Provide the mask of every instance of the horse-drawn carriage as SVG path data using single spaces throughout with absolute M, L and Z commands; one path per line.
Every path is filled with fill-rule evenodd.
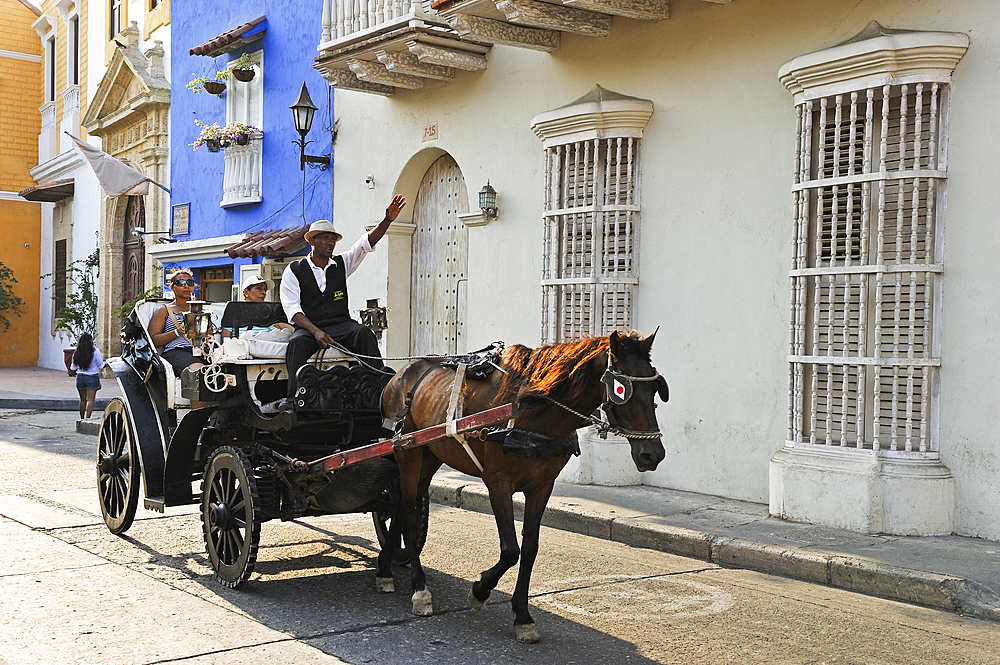
M 114 534 L 124 533 L 131 525 L 137 510 L 141 478 L 146 509 L 162 512 L 169 506 L 200 504 L 206 548 L 217 579 L 226 586 L 237 586 L 253 573 L 262 522 L 274 519 L 289 520 L 305 516 L 354 512 L 372 512 L 377 537 L 383 543 L 399 499 L 398 470 L 391 454 L 394 447 L 414 444 L 414 437 L 403 438 L 384 428 L 379 397 L 393 372 L 373 368 L 341 350 L 327 349 L 299 372 L 299 394 L 291 411 L 279 411 L 278 403 L 287 393 L 283 343 L 265 338 L 238 337 L 238 332 L 286 320 L 279 303 L 196 303 L 186 325 L 186 336 L 197 341 L 205 367 L 177 375 L 156 351 L 146 325 L 161 301 L 151 300 L 138 304 L 123 328 L 121 357 L 109 359 L 124 397 L 114 398 L 106 408 L 100 427 L 97 465 L 99 500 L 106 524 Z M 207 404 L 178 420 L 178 410 L 187 408 L 193 399 Z M 426 533 L 427 497 L 422 498 L 421 546 Z M 219 328 L 230 334 L 219 343 Z M 509 418 L 506 411 L 493 422 Z
M 380 546 L 376 589 L 393 592 L 391 563 L 410 562 L 414 614 L 431 614 L 431 599 L 419 558 L 427 533 L 429 483 L 441 463 L 484 479 L 491 496 L 501 541 L 501 559 L 474 584 L 468 601 L 480 610 L 501 576 L 521 558 L 521 570 L 513 599 L 517 638 L 528 643 L 539 639 L 527 609 L 527 586 L 538 545 L 538 528 L 555 479 L 576 446 L 576 429 L 589 423 L 628 438 L 638 470 L 654 470 L 664 455 L 654 412 L 654 395 L 667 399 L 666 383 L 649 362 L 653 336 L 619 335 L 533 349 L 518 345 L 495 348 L 485 363 L 501 371 L 465 375 L 469 360 L 416 359 L 397 373 L 373 367 L 347 352 L 327 349 L 298 371 L 292 411 L 278 406 L 288 389 L 283 345 L 254 344 L 239 332 L 285 320 L 278 303 L 193 303 L 185 319 L 185 333 L 201 354 L 206 366 L 178 377 L 159 356 L 146 326 L 161 301 L 140 302 L 122 329 L 122 356 L 110 360 L 124 397 L 112 399 L 101 421 L 97 461 L 98 493 L 106 524 L 115 535 L 125 532 L 134 521 L 142 478 L 145 508 L 162 512 L 166 507 L 200 503 L 205 545 L 217 580 L 232 588 L 247 580 L 254 568 L 262 522 L 320 515 L 370 511 Z M 512 493 L 525 493 L 523 555 L 515 537 Z M 177 418 L 193 399 L 206 404 Z M 592 416 L 600 405 L 606 419 Z M 230 333 L 220 343 L 218 329 Z

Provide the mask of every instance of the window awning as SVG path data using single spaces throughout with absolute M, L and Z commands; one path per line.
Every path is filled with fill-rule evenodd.
M 71 178 L 45 183 L 30 187 L 19 192 L 19 196 L 29 201 L 46 202 L 57 202 L 74 195 L 74 179 Z
M 306 246 L 305 234 L 309 227 L 307 224 L 297 228 L 259 231 L 248 235 L 240 241 L 228 247 L 225 251 L 231 258 L 249 258 L 292 253 Z
M 266 30 L 266 16 L 261 16 L 226 32 L 202 44 L 190 49 L 190 55 L 202 55 L 210 57 L 215 57 L 238 48 L 246 44 L 261 38 Z

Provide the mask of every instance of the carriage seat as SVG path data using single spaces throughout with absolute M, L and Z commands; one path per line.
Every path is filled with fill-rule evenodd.
M 168 408 L 186 408 L 190 406 L 190 400 L 182 396 L 181 389 L 181 378 L 175 374 L 172 366 L 161 358 L 159 362 L 164 372 L 166 380 L 166 399 Z M 135 313 L 141 325 L 149 344 L 153 346 L 152 336 L 149 331 L 148 325 L 154 312 L 168 301 L 164 299 L 143 301 L 136 306 Z M 206 307 L 212 314 L 213 325 L 218 326 L 226 303 L 209 303 Z M 161 354 L 164 346 L 155 346 L 157 354 Z
M 190 401 L 181 396 L 181 382 L 180 377 L 175 375 L 173 368 L 167 361 L 161 359 L 157 360 L 165 372 L 166 386 L 166 399 L 168 408 L 185 408 L 190 406 Z M 148 326 L 153 313 L 168 301 L 162 300 L 147 301 L 142 302 L 136 306 L 135 313 L 150 345 L 155 347 L 158 355 L 163 352 L 163 346 L 154 346 Z
M 230 333 L 223 346 L 224 353 L 228 357 L 235 355 L 257 359 L 285 360 L 287 345 L 291 332 L 268 328 L 275 323 L 288 323 L 280 302 L 256 302 L 234 301 L 226 304 L 221 320 L 221 326 Z M 317 351 L 313 358 L 315 362 L 343 364 L 355 358 L 333 348 Z

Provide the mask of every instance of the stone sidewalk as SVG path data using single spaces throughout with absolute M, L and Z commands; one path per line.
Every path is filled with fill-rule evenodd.
M 611 487 L 557 482 L 543 523 L 553 527 L 712 562 L 941 609 L 1000 622 L 1000 542 L 957 536 L 909 537 L 859 533 L 780 520 L 770 517 L 766 505 L 642 485 Z M 76 411 L 74 380 L 63 372 L 38 368 L 0 368 L 0 408 Z M 480 480 L 445 469 L 436 474 L 430 494 L 435 502 L 490 514 L 489 496 Z M 119 394 L 115 380 L 104 380 L 100 396 L 105 400 Z M 78 423 L 78 431 L 97 434 L 99 419 Z

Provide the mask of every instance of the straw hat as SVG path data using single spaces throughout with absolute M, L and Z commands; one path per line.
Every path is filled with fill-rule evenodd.
M 336 237 L 336 241 L 339 242 L 343 236 L 335 231 L 334 227 L 330 221 L 326 220 L 318 220 L 310 225 L 309 229 L 305 234 L 305 240 L 311 244 L 311 241 L 314 236 L 321 233 L 333 233 Z

